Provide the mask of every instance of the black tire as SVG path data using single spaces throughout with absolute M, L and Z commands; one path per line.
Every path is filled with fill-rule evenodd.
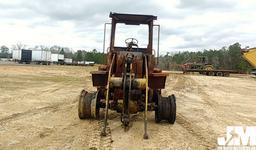
M 219 76 L 223 76 L 223 73 L 221 72 L 217 72 L 216 75 Z
M 168 97 L 170 102 L 171 108 L 171 110 L 170 117 L 168 121 L 169 123 L 174 124 L 176 120 L 176 100 L 175 95 L 172 94 L 172 95 Z
M 78 115 L 80 119 L 86 119 L 91 118 L 91 100 L 93 95 L 91 94 L 93 93 L 88 93 L 87 91 L 83 90 L 82 90 L 79 98 L 78 111 Z
M 154 109 L 155 113 L 155 122 L 158 123 L 161 121 L 160 115 L 160 111 L 158 109 L 159 103 L 158 105 L 159 100 L 159 96 L 161 96 L 158 92 L 154 90 L 153 97 L 153 101 L 154 101 L 156 106 L 155 107 L 155 111 Z
M 157 123 L 161 122 L 161 119 L 159 111 L 157 107 L 155 109 L 155 122 Z
M 176 120 L 176 99 L 174 95 L 172 95 L 168 97 L 162 97 L 159 93 L 158 95 L 158 100 L 157 105 L 155 109 L 155 122 L 158 123 L 162 121 L 163 120 L 165 120 L 172 124 L 174 124 Z
M 222 75 L 225 77 L 229 77 L 231 75 L 229 74 L 231 73 L 227 72 Z
M 216 76 L 215 72 L 209 72 L 208 75 L 211 76 Z

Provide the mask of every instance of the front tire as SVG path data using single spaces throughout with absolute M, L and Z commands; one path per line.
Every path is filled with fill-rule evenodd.
M 174 124 L 176 120 L 176 99 L 174 95 L 172 95 L 168 97 L 162 97 L 159 93 L 158 97 L 157 106 L 155 108 L 155 122 L 158 123 L 163 120 L 165 120 L 172 124 Z

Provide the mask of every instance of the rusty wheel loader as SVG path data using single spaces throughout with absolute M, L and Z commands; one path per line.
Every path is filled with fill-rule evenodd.
M 147 126 L 147 111 L 155 111 L 155 122 L 166 121 L 174 125 L 176 118 L 176 100 L 174 94 L 164 98 L 161 94 L 161 90 L 165 88 L 165 83 L 167 74 L 156 68 L 156 62 L 155 57 L 153 54 L 153 27 L 157 25 L 152 24 L 158 17 L 151 15 L 126 14 L 114 13 L 110 13 L 110 18 L 112 19 L 111 26 L 110 46 L 107 55 L 107 63 L 99 67 L 97 71 L 91 71 L 93 86 L 97 88 L 97 92 L 90 93 L 85 90 L 82 90 L 79 100 L 78 113 L 80 119 L 99 118 L 99 112 L 102 107 L 104 110 L 104 125 L 102 131 L 102 136 L 106 136 L 106 129 L 108 117 L 108 110 L 110 109 L 120 113 L 121 121 L 124 127 L 128 127 L 131 120 L 131 114 L 135 114 L 139 112 L 144 112 L 144 139 L 148 139 Z M 128 25 L 148 25 L 148 42 L 147 47 L 139 47 L 137 39 L 133 38 L 125 39 L 126 47 L 119 47 L 115 46 L 115 36 L 116 26 L 118 23 Z M 160 27 L 158 24 L 158 36 Z

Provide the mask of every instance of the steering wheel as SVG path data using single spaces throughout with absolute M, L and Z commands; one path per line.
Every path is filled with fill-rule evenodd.
M 127 47 L 132 46 L 137 46 L 138 48 L 138 40 L 134 38 L 127 38 L 125 41 L 125 42 L 127 46 Z

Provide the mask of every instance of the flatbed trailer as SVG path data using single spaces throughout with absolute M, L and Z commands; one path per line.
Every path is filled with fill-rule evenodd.
M 229 74 L 237 74 L 241 72 L 234 70 L 214 70 L 216 69 L 212 70 L 208 70 L 196 69 L 187 69 L 183 70 L 183 72 L 184 74 L 190 72 L 199 72 L 197 73 L 202 74 L 210 76 L 225 76 L 227 77 L 231 75 Z

